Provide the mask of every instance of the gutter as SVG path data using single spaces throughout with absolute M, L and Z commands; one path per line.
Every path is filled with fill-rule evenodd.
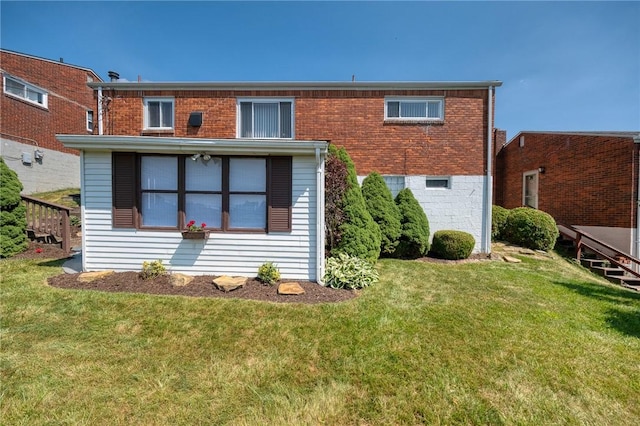
M 131 82 L 118 80 L 114 82 L 88 83 L 88 87 L 128 91 L 151 90 L 177 90 L 226 91 L 280 90 L 300 90 L 304 91 L 319 90 L 354 90 L 358 91 L 375 90 L 434 90 L 483 89 L 501 86 L 502 82 L 497 80 L 479 81 L 461 81 L 411 82 L 306 82 L 302 81 L 294 82 L 160 82 Z

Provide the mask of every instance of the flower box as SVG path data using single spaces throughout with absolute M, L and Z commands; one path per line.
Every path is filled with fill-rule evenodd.
M 205 240 L 209 238 L 210 231 L 206 230 L 202 230 L 204 231 L 183 231 L 182 234 L 183 239 L 196 239 Z

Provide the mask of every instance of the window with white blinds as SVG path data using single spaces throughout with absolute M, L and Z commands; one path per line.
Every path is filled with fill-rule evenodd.
M 385 98 L 385 120 L 431 121 L 440 121 L 444 119 L 444 99 L 439 97 L 431 97 L 427 98 Z

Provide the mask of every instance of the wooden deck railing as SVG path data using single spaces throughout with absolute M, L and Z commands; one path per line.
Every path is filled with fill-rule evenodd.
M 640 278 L 640 259 L 634 257 L 627 253 L 621 251 L 588 233 L 573 226 L 567 226 L 558 224 L 558 229 L 561 234 L 575 242 L 576 254 L 576 259 L 580 261 L 584 249 L 586 248 L 620 268 L 633 276 Z
M 68 207 L 48 202 L 31 197 L 23 195 L 21 197 L 26 207 L 27 230 L 33 232 L 36 237 L 48 239 L 52 236 L 61 242 L 61 247 L 67 254 L 71 250 L 70 208 Z

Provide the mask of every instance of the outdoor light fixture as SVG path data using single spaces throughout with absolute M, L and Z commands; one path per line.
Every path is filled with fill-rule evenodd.
M 195 161 L 202 155 L 198 153 L 194 154 L 191 158 L 194 162 Z
M 202 157 L 202 160 L 205 161 L 209 161 L 211 159 L 211 155 L 205 153 Z
M 540 174 L 544 174 L 545 172 L 546 171 L 544 166 L 540 166 L 538 169 L 538 171 Z

